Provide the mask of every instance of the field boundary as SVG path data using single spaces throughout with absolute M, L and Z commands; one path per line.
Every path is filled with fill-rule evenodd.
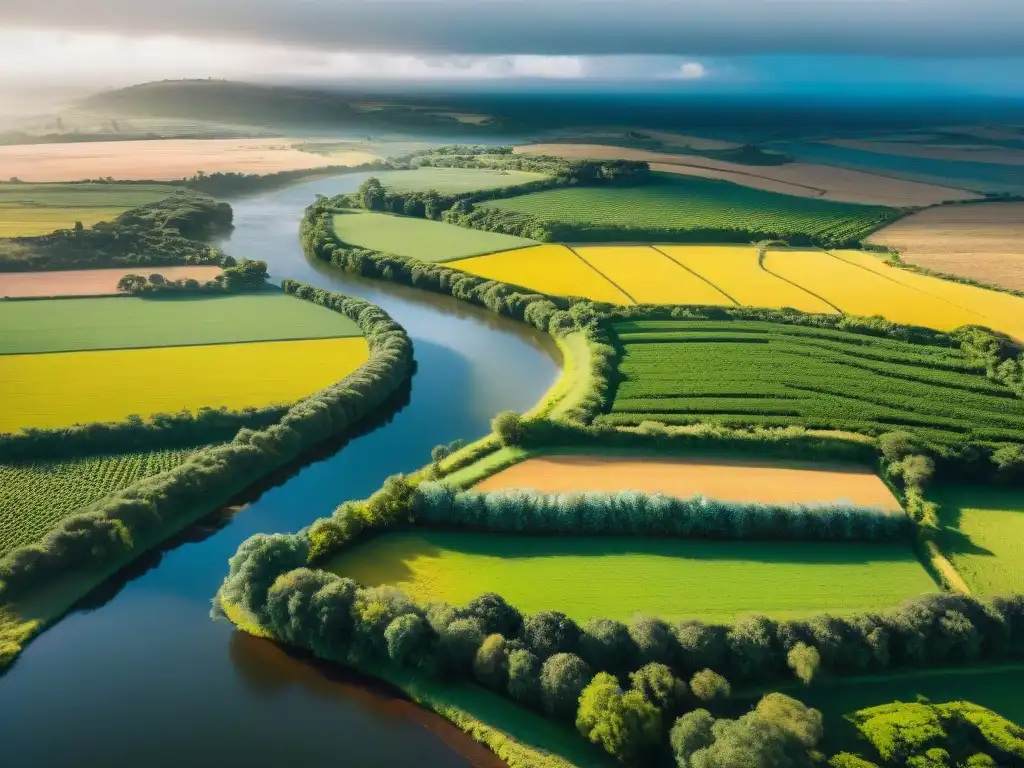
M 633 296 L 620 285 L 592 264 L 573 247 L 565 246 L 571 252 L 581 261 L 607 282 L 617 289 L 631 301 L 635 305 L 641 304 Z
M 724 290 L 705 277 L 673 258 L 662 250 L 658 245 L 650 245 L 649 247 L 674 264 L 686 272 L 692 275 L 708 285 L 713 289 L 730 301 L 736 306 L 742 306 L 739 302 Z
M 276 339 L 254 339 L 243 341 L 204 342 L 193 344 L 147 345 L 123 347 L 89 348 L 32 352 L 34 351 L 19 351 L 0 353 L 2 357 L 57 355 L 99 352 L 123 352 L 158 349 L 174 349 L 197 348 L 224 346 L 241 346 L 255 344 L 266 344 L 341 340 L 342 339 L 359 339 L 363 337 L 356 335 L 347 336 L 300 337 Z M 98 297 L 74 297 L 78 298 L 100 298 Z
M 773 271 L 765 265 L 766 249 L 759 248 L 759 257 L 758 259 L 759 267 L 768 274 L 782 281 L 807 294 L 816 298 L 834 309 L 841 315 L 848 314 L 843 310 L 822 296 Z

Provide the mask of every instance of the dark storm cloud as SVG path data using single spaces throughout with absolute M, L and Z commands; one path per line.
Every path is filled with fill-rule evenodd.
M 159 33 L 288 44 L 340 50 L 373 50 L 439 54 L 664 54 L 719 55 L 786 53 L 873 54 L 904 56 L 1018 55 L 1024 44 L 1024 0 L 333 0 L 104 0 L 92 3 L 81 0 L 0 0 L 0 24 L 150 34 Z

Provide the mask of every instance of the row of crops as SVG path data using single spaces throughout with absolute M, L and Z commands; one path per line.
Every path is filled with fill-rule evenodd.
M 181 463 L 194 449 L 184 449 L 85 457 L 77 459 L 0 464 L 0 557 L 15 548 L 40 539 L 61 520 L 84 506 L 130 485 L 138 480 L 167 470 Z
M 619 364 L 620 380 L 610 412 L 601 421 L 625 426 L 651 420 L 680 424 L 708 421 L 734 425 L 796 425 L 877 433 L 899 428 L 919 430 L 931 439 L 975 438 L 982 441 L 1024 441 L 1024 405 L 1011 391 L 987 379 L 984 372 L 961 357 L 958 350 L 914 344 L 828 330 L 763 323 L 699 321 L 620 323 L 615 329 L 622 352 Z
M 647 230 L 752 231 L 788 238 L 799 235 L 840 242 L 856 241 L 901 214 L 896 208 L 861 205 L 779 194 L 716 180 L 655 173 L 644 185 L 558 188 L 484 203 L 479 205 L 515 213 L 528 214 L 547 222 Z

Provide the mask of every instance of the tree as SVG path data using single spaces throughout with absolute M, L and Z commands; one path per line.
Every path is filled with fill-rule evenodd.
M 394 619 L 387 627 L 384 633 L 389 658 L 400 667 L 420 667 L 433 659 L 437 636 L 427 621 L 419 614 L 404 614 Z
M 541 662 L 536 655 L 524 649 L 519 649 L 511 652 L 508 657 L 508 680 L 507 689 L 511 697 L 516 700 L 528 705 L 535 705 L 539 700 Z
M 386 191 L 379 179 L 375 177 L 370 177 L 357 189 L 356 196 L 363 208 L 373 211 L 384 210 L 385 205 Z
M 1024 446 L 1017 444 L 1006 444 L 995 450 L 992 454 L 991 460 L 996 469 L 996 477 L 1000 482 L 1009 484 L 1024 478 Z
M 624 693 L 613 676 L 603 671 L 593 678 L 580 694 L 576 720 L 577 728 L 583 736 L 593 743 L 597 744 L 626 764 L 638 763 L 657 747 L 661 737 L 661 712 L 634 689 Z
M 726 678 L 710 669 L 704 669 L 694 674 L 690 682 L 690 691 L 700 701 L 708 704 L 721 701 L 731 696 L 731 687 Z
M 515 412 L 510 410 L 499 413 L 492 421 L 492 429 L 504 446 L 516 446 L 520 444 L 522 439 L 522 417 Z
M 563 613 L 555 611 L 543 611 L 526 618 L 523 629 L 523 640 L 529 648 L 541 658 L 545 659 L 553 654 L 573 652 L 577 650 L 580 631 L 578 625 Z
M 675 662 L 677 642 L 669 625 L 657 618 L 643 616 L 632 619 L 629 626 L 629 634 L 637 646 L 640 663 L 655 662 L 665 664 L 671 664 Z
M 921 448 L 920 443 L 914 435 L 905 431 L 895 431 L 881 434 L 877 439 L 877 445 L 883 456 L 889 462 L 896 462 L 911 454 L 918 453 Z
M 485 634 L 478 620 L 470 618 L 455 619 L 440 632 L 443 655 L 448 669 L 459 674 L 466 674 L 471 670 L 478 651 L 485 639 Z
M 670 732 L 670 743 L 674 757 L 679 768 L 688 768 L 690 755 L 711 745 L 714 740 L 712 729 L 715 723 L 714 717 L 705 709 L 697 709 L 686 714 L 676 720 Z
M 503 597 L 495 593 L 485 593 L 467 603 L 464 611 L 467 615 L 479 619 L 485 632 L 489 634 L 497 633 L 509 637 L 514 637 L 520 634 L 523 627 L 523 618 L 519 610 L 507 603 Z
M 806 685 L 811 683 L 818 671 L 821 661 L 819 651 L 815 648 L 802 643 L 798 643 L 787 653 L 787 664 L 797 677 Z
M 505 637 L 500 634 L 490 634 L 477 651 L 473 664 L 473 671 L 476 678 L 487 687 L 497 690 L 503 689 L 507 683 L 508 671 L 508 662 Z
M 545 661 L 541 669 L 540 682 L 540 700 L 545 712 L 564 720 L 571 720 L 575 715 L 579 698 L 592 676 L 589 666 L 573 653 L 557 653 Z
M 638 692 L 648 701 L 665 712 L 672 713 L 684 703 L 687 692 L 687 686 L 684 682 L 675 678 L 670 669 L 665 664 L 650 663 L 629 675 L 632 688 Z
M 905 488 L 922 488 L 931 480 L 935 469 L 934 462 L 930 457 L 922 455 L 909 455 L 890 466 L 890 471 L 893 475 L 902 477 Z
M 580 632 L 578 653 L 592 668 L 610 672 L 615 675 L 623 677 L 635 667 L 637 655 L 636 645 L 625 624 L 614 620 L 597 618 L 589 620 Z

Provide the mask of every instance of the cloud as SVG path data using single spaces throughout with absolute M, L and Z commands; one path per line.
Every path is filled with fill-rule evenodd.
M 679 69 L 679 78 L 685 80 L 698 80 L 704 78 L 707 74 L 706 68 L 700 62 L 684 62 Z
M 263 43 L 327 50 L 366 51 L 423 55 L 529 55 L 544 56 L 649 55 L 713 57 L 782 54 L 929 56 L 1016 55 L 1024 44 L 1024 3 L 1019 0 L 629 0 L 300 0 L 107 0 L 95 4 L 76 0 L 2 0 L 0 27 L 31 26 L 150 35 L 156 34 Z

